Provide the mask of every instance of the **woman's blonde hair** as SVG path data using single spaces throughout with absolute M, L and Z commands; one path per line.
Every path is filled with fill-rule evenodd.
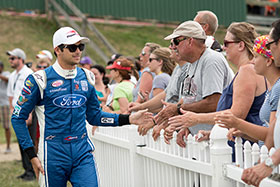
M 171 57 L 170 59 L 171 54 L 171 50 L 169 48 L 163 47 L 161 47 L 156 49 L 151 53 L 154 54 L 158 59 L 163 61 L 161 71 L 170 75 L 172 74 L 174 67 L 175 69 L 176 63 Z
M 234 22 L 228 27 L 227 31 L 234 35 L 234 40 L 244 42 L 246 48 L 249 56 L 249 59 L 251 59 L 254 57 L 253 52 L 254 41 L 258 35 L 256 31 L 254 26 L 248 23 L 244 22 Z

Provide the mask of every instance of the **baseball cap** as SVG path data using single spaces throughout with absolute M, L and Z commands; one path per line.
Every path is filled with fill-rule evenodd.
M 10 56 L 14 56 L 20 58 L 24 60 L 26 59 L 26 55 L 24 51 L 23 50 L 19 48 L 16 48 L 11 51 L 7 51 L 6 54 Z
M 269 58 L 273 59 L 273 57 L 271 52 L 272 51 L 267 49 L 266 45 L 268 42 L 268 35 L 262 35 L 264 36 L 260 36 L 256 38 L 254 44 L 254 48 L 253 46 L 254 51 L 263 56 L 267 58 Z
M 131 67 L 125 67 L 121 65 L 121 61 L 115 60 L 117 61 L 114 61 L 112 65 L 106 67 L 106 69 L 112 69 L 127 70 L 131 70 Z
M 80 62 L 80 64 L 91 64 L 89 65 L 93 64 L 91 58 L 87 56 L 86 56 L 82 57 L 82 58 Z
M 124 55 L 120 54 L 113 54 L 111 57 L 110 61 L 107 62 L 107 65 L 113 64 L 114 61 L 120 57 Z
M 80 41 L 82 42 L 80 43 L 85 43 L 89 42 L 89 39 L 86 37 L 82 37 L 78 34 L 79 33 L 72 28 L 70 27 L 62 27 L 55 32 L 53 36 L 53 48 L 55 48 L 60 45 L 63 44 L 69 45 L 74 44 Z
M 170 40 L 177 37 L 182 36 L 190 37 L 198 39 L 206 39 L 206 35 L 205 32 L 199 23 L 195 21 L 185 21 L 176 28 L 173 32 L 173 33 L 164 38 L 166 40 Z
M 45 58 L 47 58 L 51 60 L 53 59 L 53 57 L 50 51 L 46 50 L 41 50 L 43 51 L 39 51 L 39 52 L 36 56 L 36 58 L 40 59 Z

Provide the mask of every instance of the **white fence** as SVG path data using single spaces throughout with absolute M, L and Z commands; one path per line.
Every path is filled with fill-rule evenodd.
M 241 140 L 237 139 L 236 146 L 236 163 L 232 163 L 231 158 L 231 149 L 227 144 L 227 137 L 226 139 L 227 130 L 218 126 L 214 126 L 211 133 L 209 142 L 196 142 L 193 136 L 189 135 L 186 141 L 186 148 L 180 148 L 176 143 L 174 137 L 170 145 L 165 144 L 162 135 L 155 143 L 152 138 L 151 132 L 143 138 L 138 135 L 136 126 L 131 125 L 122 127 L 99 127 L 92 138 L 96 148 L 95 153 L 99 174 L 101 187 L 191 187 L 222 187 L 239 186 L 237 187 L 247 186 L 241 180 L 242 170 L 251 166 L 260 159 L 263 160 L 269 155 L 266 147 L 262 147 L 261 152 L 257 145 L 253 145 L 253 149 L 249 143 L 244 144 L 244 152 L 242 147 Z M 261 187 L 280 187 L 280 183 L 267 179 L 262 180 Z M 278 167 L 273 171 L 278 173 Z

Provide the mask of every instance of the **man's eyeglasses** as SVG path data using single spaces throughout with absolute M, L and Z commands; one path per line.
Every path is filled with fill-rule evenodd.
M 149 60 L 150 64 L 153 60 L 157 60 L 158 62 L 158 58 L 149 58 Z
M 178 46 L 180 42 L 181 42 L 187 39 L 187 37 L 186 37 L 179 39 L 178 37 L 173 39 L 173 44 L 174 42 L 175 46 Z M 171 44 L 171 46 L 172 46 L 172 45 Z
M 18 58 L 16 57 L 9 57 L 9 60 L 13 61 L 14 60 Z
M 224 40 L 224 47 L 228 47 L 229 44 L 234 43 L 239 43 L 241 41 L 232 41 Z
M 37 65 L 37 67 L 36 65 L 37 69 L 45 69 L 49 66 L 45 66 Z
M 270 42 L 266 44 L 266 47 L 269 51 L 270 49 L 270 45 L 276 42 L 278 42 L 279 39 L 277 39 L 275 40 Z
M 81 44 L 77 45 L 73 44 L 71 45 L 64 45 L 63 49 L 64 48 L 67 48 L 71 53 L 75 52 L 77 49 L 78 47 L 80 51 L 83 51 L 85 47 L 85 44 Z

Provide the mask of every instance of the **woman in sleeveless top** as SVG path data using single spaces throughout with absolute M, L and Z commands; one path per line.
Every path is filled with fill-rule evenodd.
M 213 126 L 215 123 L 214 117 L 221 111 L 229 110 L 236 116 L 242 119 L 245 119 L 255 124 L 262 125 L 262 123 L 259 117 L 259 111 L 264 101 L 266 88 L 266 82 L 264 77 L 256 74 L 252 63 L 253 55 L 253 49 L 254 41 L 257 35 L 254 28 L 251 24 L 243 22 L 238 23 L 232 23 L 227 30 L 227 32 L 224 41 L 224 49 L 227 55 L 227 59 L 237 66 L 238 70 L 235 77 L 227 88 L 224 89 L 217 106 L 217 112 L 209 113 L 195 113 L 181 110 L 183 115 L 176 116 L 169 119 L 169 126 L 166 130 L 165 137 L 167 141 L 170 137 L 170 133 L 177 129 L 186 128 L 201 123 L 206 123 Z
M 263 142 L 266 138 L 266 135 L 268 131 L 268 124 L 271 124 L 276 118 L 276 111 L 278 106 L 278 102 L 280 94 L 280 68 L 275 65 L 273 58 L 271 54 L 271 51 L 266 48 L 266 44 L 268 43 L 268 36 L 259 36 L 255 41 L 254 50 L 255 56 L 253 61 L 255 70 L 257 74 L 262 75 L 266 77 L 270 86 L 266 94 L 265 102 L 263 104 L 260 111 L 260 118 L 262 122 L 262 126 L 256 126 L 253 124 L 236 117 L 229 111 L 223 113 L 216 116 L 216 120 L 220 123 L 225 125 L 225 127 L 232 128 L 236 128 L 247 135 L 257 140 L 262 140 L 258 142 L 261 147 L 263 144 Z M 273 145 L 267 145 L 269 148 Z
M 95 77 L 95 85 L 96 93 L 98 97 L 99 104 L 102 106 L 100 107 L 104 106 L 107 98 L 107 96 L 110 92 L 110 89 L 104 84 L 105 80 L 105 76 L 106 72 L 104 67 L 100 65 L 95 65 L 91 67 L 91 71 L 94 73 Z M 107 82 L 108 84 L 108 81 Z

